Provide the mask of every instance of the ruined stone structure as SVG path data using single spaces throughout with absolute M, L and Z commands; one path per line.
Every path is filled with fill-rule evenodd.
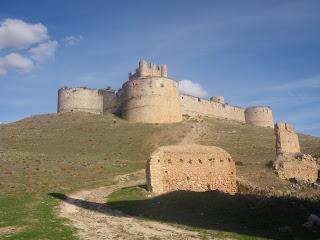
M 88 112 L 92 113 L 99 114 L 103 112 L 103 91 L 98 89 L 94 89 L 83 87 L 77 87 L 71 88 L 67 87 L 59 88 L 58 95 L 58 112 L 70 112 L 79 111 Z
M 311 183 L 317 181 L 318 175 L 318 166 L 316 160 L 310 155 L 300 153 L 300 149 L 298 137 L 294 131 L 294 127 L 287 123 L 276 123 L 274 129 L 276 137 L 276 159 L 273 164 L 277 174 L 282 179 L 294 179 L 298 181 L 303 181 Z
M 302 181 L 312 183 L 316 182 L 318 178 L 318 166 L 316 160 L 310 155 L 298 153 L 287 153 L 278 155 L 274 165 L 277 175 L 282 179 L 294 179 L 298 181 Z
M 140 61 L 139 65 L 134 74 L 130 72 L 128 81 L 123 84 L 121 89 L 114 91 L 110 89 L 66 88 L 60 89 L 58 95 L 58 112 L 75 111 L 83 111 L 95 113 L 108 112 L 115 113 L 128 121 L 150 123 L 167 123 L 178 122 L 182 120 L 182 115 L 197 116 L 203 116 L 228 119 L 236 121 L 250 123 L 258 126 L 273 127 L 272 109 L 269 107 L 251 107 L 247 109 L 230 105 L 224 102 L 224 96 L 217 96 L 213 97 L 209 100 L 183 94 L 179 94 L 178 86 L 178 82 L 168 76 L 168 70 L 166 65 L 161 65 L 149 64 L 145 61 Z
M 206 146 L 191 144 L 192 145 L 162 146 L 151 155 L 151 159 L 147 162 L 146 171 L 147 185 L 149 190 L 155 194 L 161 194 L 173 191 L 181 190 L 200 191 L 219 190 L 227 193 L 234 194 L 237 192 L 236 173 L 235 163 L 227 152 L 220 148 L 212 146 Z
M 294 131 L 294 127 L 291 125 L 287 123 L 276 123 L 274 129 L 276 137 L 276 154 L 278 155 L 282 153 L 295 153 L 300 152 L 300 147 L 299 143 L 298 136 Z

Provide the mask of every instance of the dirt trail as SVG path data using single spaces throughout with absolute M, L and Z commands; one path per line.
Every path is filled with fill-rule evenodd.
M 132 186 L 145 183 L 145 174 L 144 170 L 135 173 L 119 176 L 117 185 L 113 185 L 94 189 L 77 192 L 68 196 L 60 206 L 60 216 L 69 219 L 72 226 L 78 229 L 77 234 L 80 239 L 92 240 L 113 239 L 169 239 L 203 239 L 199 233 L 172 226 L 162 223 L 154 221 L 148 221 L 129 216 L 117 211 L 110 209 L 105 203 L 107 198 L 114 190 L 128 186 Z M 197 121 L 191 130 L 179 144 L 193 143 L 199 136 L 205 132 L 200 121 Z
M 132 217 L 111 209 L 105 205 L 107 197 L 115 190 L 123 187 L 136 185 L 144 183 L 144 180 L 131 180 L 132 178 L 137 179 L 144 179 L 144 171 L 140 171 L 133 174 L 120 176 L 119 184 L 88 190 L 77 192 L 68 196 L 60 206 L 59 210 L 59 215 L 70 220 L 70 225 L 78 229 L 77 234 L 80 239 L 92 240 L 113 239 L 197 239 L 201 239 L 201 237 L 198 233 L 154 221 L 148 221 Z

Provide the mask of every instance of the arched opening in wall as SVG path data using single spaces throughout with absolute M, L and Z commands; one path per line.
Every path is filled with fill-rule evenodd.
M 163 88 L 164 86 L 163 82 L 162 84 L 161 82 L 160 87 Z
M 202 99 L 198 98 L 198 102 L 202 101 L 200 100 Z

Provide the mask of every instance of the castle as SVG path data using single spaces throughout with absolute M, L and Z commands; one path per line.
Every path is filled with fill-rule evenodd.
M 243 108 L 230 105 L 225 103 L 223 96 L 214 96 L 209 100 L 179 93 L 179 87 L 177 81 L 168 77 L 167 65 L 161 65 L 149 64 L 143 59 L 134 73 L 130 72 L 128 81 L 123 84 L 121 88 L 117 91 L 109 89 L 95 89 L 83 87 L 64 87 L 58 90 L 58 112 L 65 112 L 82 111 L 99 114 L 106 112 L 110 112 L 116 114 L 129 121 L 135 122 L 154 123 L 172 123 L 181 121 L 183 115 L 196 116 L 204 116 L 228 119 L 245 123 L 249 123 L 254 125 L 268 127 L 273 127 L 273 123 L 272 108 L 265 106 L 258 106 Z

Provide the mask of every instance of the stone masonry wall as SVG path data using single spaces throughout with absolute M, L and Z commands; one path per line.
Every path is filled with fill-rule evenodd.
M 88 112 L 92 113 L 99 114 L 103 112 L 103 94 L 102 90 L 97 89 L 93 89 L 82 87 L 75 87 L 73 88 L 65 87 L 58 90 L 58 112 L 72 112 L 79 111 Z
M 287 123 L 276 123 L 274 129 L 276 137 L 276 154 L 278 155 L 282 153 L 293 153 L 300 152 L 300 147 L 298 137 L 294 130 L 293 126 Z
M 230 155 L 224 150 L 220 148 L 212 146 L 205 146 L 193 144 L 189 145 L 165 146 L 162 146 L 151 155 L 151 159 L 147 162 L 146 170 L 146 174 L 148 189 L 155 194 L 161 194 L 173 191 L 181 190 L 200 191 L 219 190 L 227 193 L 234 194 L 237 192 L 236 176 L 236 171 L 235 164 Z
M 103 112 L 105 112 L 116 113 L 119 107 L 119 103 L 117 94 L 115 91 L 104 89 L 103 92 Z
M 245 113 L 245 118 L 246 122 L 257 126 L 268 127 L 274 128 L 273 117 L 272 108 L 265 106 L 253 106 L 255 107 L 250 107 L 246 108 Z
M 180 98 L 181 112 L 186 115 L 193 116 L 199 116 L 197 115 L 204 116 L 222 118 L 243 122 L 245 122 L 244 108 L 237 107 L 221 103 L 215 101 L 211 101 L 204 99 L 199 98 L 188 95 L 180 94 Z
M 121 107 L 122 117 L 128 121 L 150 123 L 170 123 L 182 121 L 182 115 L 181 115 L 179 98 L 178 83 L 175 81 L 168 78 L 158 77 L 141 77 L 127 82 L 122 86 L 121 95 Z

